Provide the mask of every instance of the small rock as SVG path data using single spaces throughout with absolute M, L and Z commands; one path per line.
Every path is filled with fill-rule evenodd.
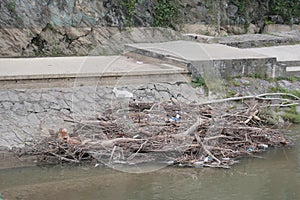
M 276 24 L 277 23 L 278 24 L 282 24 L 284 22 L 283 18 L 279 15 L 273 15 L 269 16 L 270 20 Z
M 32 124 L 39 124 L 40 122 L 40 121 L 35 114 L 32 113 L 27 116 L 28 121 Z
M 11 110 L 13 106 L 13 103 L 9 102 L 3 102 L 2 104 L 3 108 L 7 110 Z
M 19 98 L 15 91 L 8 91 L 8 93 L 9 99 L 13 102 L 19 101 Z
M 300 114 L 300 106 L 297 106 L 296 108 L 296 112 Z
M 228 16 L 233 17 L 234 17 L 238 10 L 238 7 L 236 5 L 232 4 L 231 4 L 227 7 L 226 11 L 227 9 L 227 12 Z
M 7 92 L 0 92 L 0 102 L 3 101 L 9 101 L 10 100 L 8 95 Z
M 24 104 L 25 108 L 27 112 L 34 112 L 34 104 L 30 103 L 25 101 Z

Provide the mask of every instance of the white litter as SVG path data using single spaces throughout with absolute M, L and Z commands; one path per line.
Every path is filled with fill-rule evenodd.
M 133 98 L 133 94 L 130 92 L 122 90 L 118 90 L 117 88 L 114 88 L 113 91 L 117 98 Z

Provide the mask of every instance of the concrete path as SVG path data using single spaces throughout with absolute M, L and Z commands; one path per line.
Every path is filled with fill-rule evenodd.
M 170 56 L 174 57 L 181 58 L 191 61 L 212 60 L 222 60 L 239 59 L 268 58 L 273 56 L 266 55 L 259 53 L 243 49 L 240 49 L 232 47 L 219 44 L 208 44 L 189 41 L 171 41 L 173 42 L 155 43 L 149 43 L 131 44 L 126 46 L 132 49 L 142 49 L 158 53 L 166 56 Z
M 127 50 L 140 53 L 146 57 L 155 56 L 163 62 L 150 62 L 152 60 L 130 58 L 123 56 L 60 57 L 42 58 L 8 58 L 0 59 L 0 88 L 29 87 L 39 87 L 68 86 L 80 79 L 85 79 L 79 83 L 88 82 L 88 79 L 94 79 L 90 82 L 94 83 L 95 79 L 101 79 L 103 84 L 112 85 L 122 78 L 128 77 L 124 83 L 128 84 L 150 82 L 158 82 L 160 81 L 169 82 L 188 81 L 188 73 L 186 65 L 183 67 L 176 67 L 174 62 L 165 62 L 167 59 L 178 62 L 194 63 L 198 62 L 197 65 L 205 65 L 205 62 L 209 61 L 211 66 L 222 69 L 225 76 L 242 76 L 265 71 L 272 77 L 282 72 L 274 68 L 276 62 L 286 62 L 297 61 L 299 64 L 286 63 L 287 67 L 282 69 L 288 71 L 300 71 L 300 45 L 281 46 L 245 49 L 241 49 L 219 44 L 207 44 L 189 41 L 171 41 L 173 42 L 155 43 L 144 43 L 127 45 Z M 203 69 L 197 69 L 202 74 Z
M 276 66 L 276 59 L 274 56 L 270 56 L 244 49 L 237 48 L 219 44 L 208 44 L 189 41 L 171 41 L 173 42 L 157 43 L 131 44 L 127 46 L 127 50 L 139 54 L 145 55 L 164 60 L 170 63 L 173 63 L 175 59 L 178 64 L 181 58 L 183 64 L 184 62 L 188 63 L 187 68 L 191 71 L 193 76 L 196 77 L 201 76 L 208 80 L 234 77 L 241 76 L 248 76 L 258 74 L 268 77 L 275 77 L 280 71 Z
M 278 61 L 300 61 L 300 45 L 287 45 L 283 46 L 266 47 L 258 48 L 252 48 L 246 49 L 255 53 L 263 54 L 267 56 L 271 56 L 276 57 Z
M 273 47 L 254 48 L 244 49 L 237 48 L 219 44 L 208 44 L 189 41 L 171 41 L 173 42 L 157 43 L 151 43 L 133 44 L 127 45 L 127 50 L 136 52 L 138 54 L 142 54 L 158 58 L 162 58 L 166 60 L 179 59 L 192 63 L 197 69 L 192 71 L 199 71 L 199 73 L 203 75 L 205 68 L 213 68 L 218 69 L 223 77 L 244 76 L 257 74 L 264 75 L 267 77 L 273 78 L 281 76 L 292 76 L 300 74 L 300 50 L 300 45 L 279 46 Z
M 284 67 L 286 71 L 286 75 L 289 76 L 300 76 L 300 45 L 287 45 L 283 46 L 266 47 L 262 48 L 252 48 L 247 50 L 249 50 L 256 53 L 261 53 L 270 56 L 274 56 L 277 58 L 278 64 Z
M 35 80 L 50 79 L 54 80 L 67 79 L 72 79 L 71 82 L 75 79 L 90 78 L 103 78 L 101 79 L 109 78 L 114 79 L 126 76 L 136 77 L 140 76 L 143 77 L 141 81 L 145 82 L 147 77 L 150 79 L 154 76 L 166 76 L 163 78 L 171 78 L 175 74 L 184 74 L 188 72 L 184 69 L 167 64 L 156 64 L 146 63 L 122 56 L 93 56 L 91 57 L 62 57 L 40 58 L 10 58 L 0 59 L 0 81 L 5 82 L 14 81 L 18 81 L 20 82 L 28 80 Z M 9 83 L 6 88 L 13 87 L 13 83 Z M 2 84 L 0 88 L 6 86 Z M 108 80 L 107 83 L 112 81 Z M 62 86 L 58 84 L 57 86 Z

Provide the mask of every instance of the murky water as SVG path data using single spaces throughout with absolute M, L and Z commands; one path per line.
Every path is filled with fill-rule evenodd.
M 92 199 L 114 200 L 119 199 L 138 200 L 143 199 L 147 200 L 164 199 L 202 199 L 249 200 L 300 199 L 300 126 L 296 127 L 291 135 L 296 144 L 294 146 L 282 149 L 275 149 L 265 153 L 259 158 L 254 158 L 246 159 L 229 170 L 209 169 L 167 168 L 155 172 L 142 174 L 136 174 L 124 173 L 108 169 L 77 167 L 63 167 L 59 166 L 43 168 L 37 167 L 23 168 L 0 170 L 0 191 L 5 199 L 34 199 L 43 200 Z

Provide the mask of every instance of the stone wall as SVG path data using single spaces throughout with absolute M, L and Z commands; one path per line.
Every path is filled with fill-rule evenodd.
M 0 56 L 4 57 L 17 56 L 52 56 L 75 55 L 88 55 L 92 50 L 101 46 L 97 52 L 98 55 L 116 54 L 120 53 L 120 46 L 127 42 L 152 41 L 164 41 L 177 39 L 179 37 L 175 33 L 165 29 L 160 29 L 159 33 L 152 31 L 152 34 L 142 29 L 139 34 L 135 34 L 136 30 L 127 26 L 138 27 L 151 27 L 155 25 L 158 5 L 163 1 L 159 0 L 150 1 L 146 0 L 138 0 L 130 12 L 126 2 L 132 2 L 128 0 L 91 0 L 87 1 L 79 0 L 71 0 L 67 1 L 55 0 L 2 0 L 0 3 Z M 272 11 L 270 4 L 274 1 L 256 1 L 244 0 L 240 1 L 228 0 L 177 0 L 168 2 L 175 2 L 177 11 L 176 17 L 169 16 L 166 11 L 166 16 L 172 21 L 166 25 L 184 32 L 190 32 L 214 35 L 222 35 L 247 33 L 256 33 L 262 31 L 266 23 L 291 23 L 283 20 L 277 20 L 282 18 L 279 11 Z M 291 8 L 287 8 L 283 7 L 284 14 L 291 12 L 292 23 L 299 23 L 299 15 L 294 16 Z
M 35 140 L 41 137 L 49 136 L 48 129 L 58 130 L 60 128 L 67 128 L 70 133 L 76 133 L 76 127 L 71 123 L 63 120 L 70 120 L 72 118 L 78 121 L 82 119 L 94 118 L 99 114 L 106 111 L 112 114 L 112 116 L 117 115 L 118 111 L 127 110 L 130 99 L 117 97 L 113 90 L 114 86 L 102 86 L 98 86 L 63 88 L 26 89 L 4 90 L 0 90 L 0 150 L 10 149 L 14 147 L 24 146 L 25 142 Z M 156 84 L 134 85 L 116 85 L 115 87 L 119 90 L 131 92 L 134 95 L 131 101 L 138 102 L 151 102 L 158 103 L 168 101 L 172 98 L 178 101 L 189 103 L 202 101 L 205 95 L 201 88 L 193 88 L 187 83 L 154 83 Z M 124 120 L 130 120 L 126 118 L 126 113 L 120 113 L 125 116 Z

